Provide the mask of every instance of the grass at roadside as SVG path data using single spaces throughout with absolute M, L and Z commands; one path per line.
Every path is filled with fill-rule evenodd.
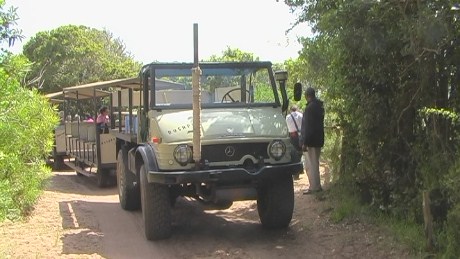
M 335 223 L 340 223 L 349 220 L 357 220 L 371 224 L 377 227 L 381 230 L 383 235 L 389 236 L 399 243 L 408 248 L 414 257 L 424 256 L 425 240 L 423 226 L 412 221 L 404 219 L 395 218 L 381 211 L 361 203 L 357 195 L 351 193 L 340 188 L 336 188 L 332 187 L 330 192 L 328 201 L 329 201 L 334 209 L 331 213 L 331 220 Z

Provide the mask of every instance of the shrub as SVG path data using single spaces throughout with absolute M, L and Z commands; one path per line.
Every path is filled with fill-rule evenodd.
M 50 170 L 45 164 L 45 157 L 51 150 L 53 143 L 53 129 L 58 121 L 56 113 L 45 98 L 35 90 L 29 90 L 22 87 L 17 79 L 7 74 L 6 70 L 0 68 L 0 89 L 1 93 L 0 102 L 0 222 L 6 218 L 16 219 L 26 214 L 30 209 L 38 197 L 43 187 L 44 180 L 50 175 Z

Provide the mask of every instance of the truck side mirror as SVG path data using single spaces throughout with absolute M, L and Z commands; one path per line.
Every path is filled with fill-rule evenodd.
M 302 94 L 302 84 L 298 82 L 294 84 L 294 100 L 297 101 L 301 100 Z

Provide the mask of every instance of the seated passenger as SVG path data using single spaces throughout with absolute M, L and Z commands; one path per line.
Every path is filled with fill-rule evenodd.
M 84 122 L 94 122 L 94 121 L 93 117 L 89 114 L 87 114 L 85 115 L 86 119 L 85 118 Z
M 74 119 L 75 122 L 80 122 L 81 120 L 79 119 L 81 119 L 79 114 L 75 114 Z
M 108 108 L 105 106 L 104 106 L 100 108 L 98 117 L 97 117 L 96 121 L 97 127 L 100 129 L 100 133 L 108 133 L 109 131 L 109 127 L 108 125 L 110 121 L 108 114 Z

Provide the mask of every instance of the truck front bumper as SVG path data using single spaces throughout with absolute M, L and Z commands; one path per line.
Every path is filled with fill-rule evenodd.
M 303 162 L 295 162 L 295 163 L 279 165 L 265 165 L 255 172 L 249 171 L 244 168 L 237 168 L 215 169 L 191 171 L 148 171 L 148 183 L 174 184 L 197 183 L 220 182 L 241 182 L 276 178 L 282 176 L 295 174 L 302 170 L 303 166 Z

